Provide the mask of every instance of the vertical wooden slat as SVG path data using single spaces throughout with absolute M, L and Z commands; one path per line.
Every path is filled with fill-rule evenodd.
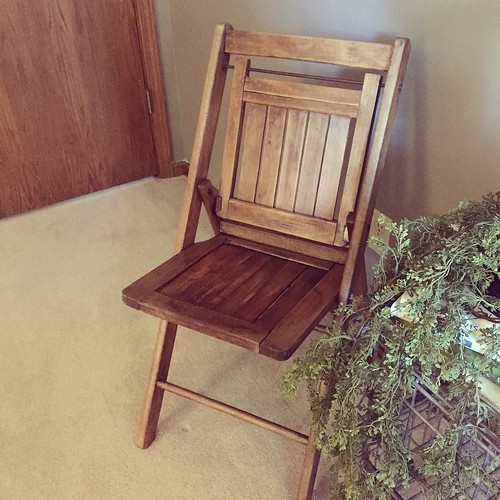
M 230 55 L 224 52 L 224 47 L 226 32 L 233 29 L 229 24 L 216 26 L 207 73 L 193 149 L 186 188 L 174 252 L 178 253 L 184 248 L 194 242 L 200 214 L 202 201 L 197 188 L 199 179 L 206 178 L 211 157 L 227 71 L 227 66 Z
M 225 140 L 225 145 L 222 166 L 220 195 L 222 200 L 222 204 L 221 209 L 217 212 L 219 216 L 224 218 L 227 214 L 228 201 L 232 194 L 236 173 L 236 165 L 238 161 L 244 113 L 244 105 L 242 98 L 245 79 L 248 74 L 250 60 L 238 57 L 235 62 L 230 103 L 229 108 Z
M 345 154 L 346 147 L 349 133 L 350 119 L 345 117 L 331 116 L 323 160 L 314 215 L 326 219 L 333 220 L 336 202 Z
M 356 123 L 348 166 L 343 191 L 339 214 L 337 232 L 335 239 L 335 244 L 342 245 L 344 242 L 344 230 L 346 223 L 348 214 L 354 210 L 359 185 L 371 128 L 372 124 L 374 110 L 378 93 L 381 76 L 376 74 L 371 74 L 367 73 L 365 76 L 358 116 Z
M 255 200 L 255 195 L 260 164 L 260 160 L 262 149 L 262 143 L 266 119 L 267 110 L 266 106 L 248 103 L 245 107 L 246 121 L 246 127 L 244 136 L 244 140 L 238 183 L 235 197 L 242 200 L 252 202 Z
M 318 183 L 325 145 L 325 140 L 329 122 L 329 115 L 316 113 L 310 113 L 308 127 L 305 142 L 301 168 L 294 211 L 300 213 L 307 215 L 312 215 L 314 211 Z
M 266 126 L 265 128 L 261 159 L 255 199 L 256 203 L 272 207 L 274 203 L 276 188 L 283 144 L 283 140 L 286 117 L 286 109 L 269 106 L 267 112 Z
M 290 109 L 288 112 L 281 164 L 274 207 L 282 209 L 293 211 L 295 201 L 295 197 L 300 170 L 305 135 L 307 124 L 308 112 Z

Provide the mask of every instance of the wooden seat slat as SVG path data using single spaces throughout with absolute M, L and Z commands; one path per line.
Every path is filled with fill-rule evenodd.
M 280 270 L 272 275 L 271 279 L 261 285 L 252 298 L 242 305 L 234 314 L 235 317 L 245 321 L 253 322 L 264 313 L 267 309 L 293 282 L 304 270 L 306 266 L 289 260 Z
M 300 275 L 286 290 L 275 302 L 271 304 L 261 316 L 255 321 L 255 325 L 261 327 L 266 330 L 271 331 L 279 322 L 286 315 L 295 307 L 297 303 L 309 290 L 313 288 L 324 275 L 326 271 L 315 268 L 307 267 Z

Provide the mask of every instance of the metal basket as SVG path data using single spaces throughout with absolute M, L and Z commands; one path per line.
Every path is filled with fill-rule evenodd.
M 428 446 L 434 438 L 445 430 L 449 425 L 450 405 L 442 396 L 429 390 L 421 379 L 417 378 L 414 384 L 414 392 L 406 399 L 400 418 L 405 428 L 405 444 L 411 453 L 417 455 L 419 451 Z M 462 438 L 459 447 L 459 451 L 476 457 L 480 466 L 485 471 L 489 471 L 476 483 L 466 487 L 468 498 L 475 500 L 499 500 L 498 491 L 492 491 L 496 487 L 490 485 L 500 485 L 500 436 L 484 424 L 475 438 L 466 436 Z M 392 498 L 400 500 L 428 500 L 433 499 L 433 482 L 423 484 L 413 479 L 408 486 L 399 485 L 392 494 Z M 495 409 L 491 407 L 491 411 L 497 419 L 500 415 Z

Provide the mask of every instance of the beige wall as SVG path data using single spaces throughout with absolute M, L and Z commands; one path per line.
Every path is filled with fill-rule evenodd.
M 496 0 L 287 0 L 233 0 L 156 0 L 157 8 L 162 14 L 159 19 L 160 42 L 173 44 L 171 57 L 165 59 L 176 159 L 189 158 L 192 144 L 213 28 L 217 22 L 229 22 L 239 29 L 285 32 L 379 41 L 396 36 L 411 37 L 413 48 L 396 124 L 393 132 L 383 184 L 377 203 L 379 208 L 393 218 L 446 211 L 463 198 L 478 198 L 485 192 L 500 189 L 500 2 Z

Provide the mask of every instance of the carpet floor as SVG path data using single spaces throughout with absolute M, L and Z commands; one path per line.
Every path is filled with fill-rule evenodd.
M 184 177 L 166 180 L 148 179 L 0 221 L 0 499 L 294 499 L 303 457 L 303 446 L 172 394 L 166 394 L 157 437 L 148 450 L 138 450 L 133 443 L 155 341 L 158 320 L 127 307 L 121 301 L 121 289 L 171 256 L 185 183 Z M 180 329 L 172 363 L 170 381 L 306 432 L 310 420 L 304 395 L 293 400 L 279 395 L 280 378 L 292 362 L 280 363 L 188 330 Z M 327 466 L 321 465 L 314 498 L 327 498 Z M 202 240 L 211 235 L 208 223 L 204 218 L 199 236 Z

